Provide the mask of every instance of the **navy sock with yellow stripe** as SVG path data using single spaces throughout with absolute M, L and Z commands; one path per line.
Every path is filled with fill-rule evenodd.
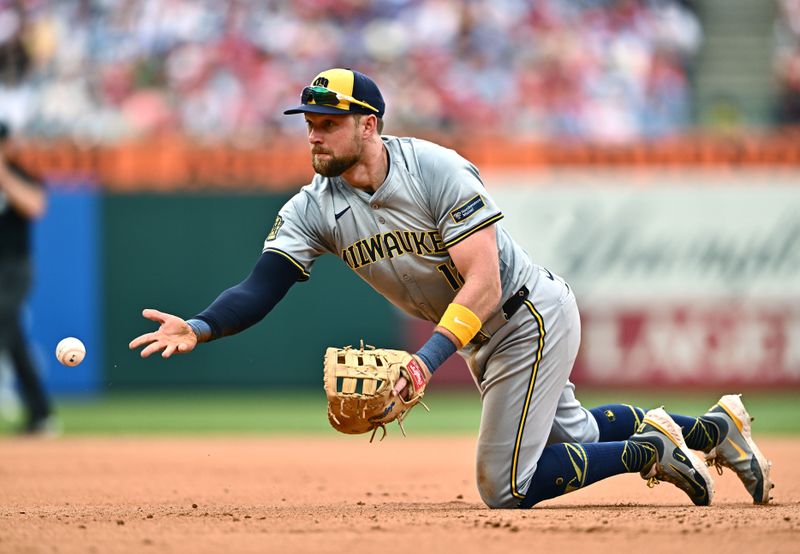
M 718 444 L 719 440 L 719 430 L 716 424 L 710 420 L 699 417 L 694 417 L 672 414 L 668 414 L 681 428 L 686 444 L 690 449 L 708 452 Z
M 636 431 L 644 416 L 645 411 L 640 408 L 625 404 L 609 404 L 593 408 L 589 410 L 597 422 L 600 433 L 599 436 L 599 442 L 622 441 L 631 437 Z
M 645 411 L 640 408 L 625 404 L 610 404 L 593 408 L 589 410 L 597 422 L 599 430 L 599 442 L 627 440 L 634 433 L 644 417 Z M 713 421 L 699 417 L 693 417 L 669 413 L 670 417 L 681 427 L 687 446 L 692 449 L 708 452 L 719 443 L 719 429 Z
M 519 508 L 529 508 L 542 501 L 574 491 L 611 476 L 631 472 L 639 472 L 651 462 L 656 454 L 652 446 L 629 441 L 617 441 L 598 443 L 565 443 L 548 445 L 544 450 L 538 462 L 536 471 L 532 479 L 525 498 L 520 504 Z

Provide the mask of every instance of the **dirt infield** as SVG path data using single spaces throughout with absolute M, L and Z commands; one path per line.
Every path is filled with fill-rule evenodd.
M 774 461 L 775 503 L 768 507 L 753 506 L 739 481 L 729 471 L 717 479 L 717 495 L 714 507 L 694 508 L 682 492 L 666 483 L 651 490 L 635 475 L 619 476 L 527 511 L 500 511 L 485 509 L 476 491 L 473 466 L 474 438 L 401 437 L 395 433 L 379 444 L 369 444 L 361 437 L 301 438 L 68 438 L 48 440 L 0 439 L 0 553 L 115 553 L 384 552 L 535 552 L 542 547 L 579 552 L 620 552 L 620 547 L 644 546 L 649 554 L 664 552 L 800 552 L 800 440 L 760 439 L 764 453 Z

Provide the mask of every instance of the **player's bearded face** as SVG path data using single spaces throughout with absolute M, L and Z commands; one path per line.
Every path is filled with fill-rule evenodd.
M 363 139 L 358 133 L 358 125 L 356 124 L 352 135 L 344 142 L 341 147 L 336 147 L 332 144 L 316 145 L 312 146 L 312 165 L 316 173 L 325 177 L 334 177 L 339 176 L 360 161 L 363 149 Z

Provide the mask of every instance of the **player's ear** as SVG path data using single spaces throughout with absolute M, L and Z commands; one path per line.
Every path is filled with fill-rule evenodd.
M 373 134 L 377 133 L 377 117 L 373 115 L 362 115 L 360 118 L 360 122 L 363 126 L 362 137 L 366 138 Z

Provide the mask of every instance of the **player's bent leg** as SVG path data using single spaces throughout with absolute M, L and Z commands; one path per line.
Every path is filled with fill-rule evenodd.
M 580 321 L 573 295 L 562 282 L 541 278 L 531 292 L 530 298 L 491 339 L 468 359 L 469 366 L 479 384 L 483 405 L 477 449 L 477 484 L 483 501 L 491 508 L 516 508 L 524 498 L 538 461 L 547 443 L 560 397 L 568 379 L 580 342 Z
M 635 434 L 646 412 L 641 408 L 625 404 L 610 404 L 593 408 L 589 410 L 597 422 L 599 430 L 599 442 L 626 440 Z M 694 417 L 670 413 L 670 417 L 680 426 L 685 441 L 688 447 L 694 450 L 699 450 L 707 453 L 719 443 L 719 432 L 716 426 L 706 416 Z
M 670 417 L 680 426 L 686 443 L 689 448 L 707 453 L 719 442 L 719 429 L 713 422 L 704 416 L 696 417 L 670 413 Z
M 597 422 L 599 430 L 599 442 L 626 440 L 635 434 L 644 417 L 645 411 L 641 408 L 625 404 L 610 404 L 589 409 Z M 694 417 L 669 413 L 670 417 L 680 426 L 687 446 L 692 449 L 708 452 L 717 444 L 718 432 L 709 421 L 701 417 Z
M 546 447 L 538 462 L 537 468 L 524 499 L 520 504 L 519 508 L 529 508 L 545 500 L 557 497 L 582 488 L 604 479 L 618 474 L 641 471 L 653 464 L 656 452 L 652 447 L 630 441 L 590 443 L 575 443 L 552 444 Z
M 568 376 L 554 367 L 550 367 L 546 356 L 539 361 L 538 367 L 533 369 L 530 356 L 525 356 L 527 371 L 509 370 L 510 365 L 518 369 L 520 364 L 507 364 L 510 360 L 518 357 L 517 348 L 498 349 L 487 366 L 487 378 L 482 385 L 483 408 L 477 448 L 476 473 L 478 489 L 484 503 L 491 508 L 516 508 L 522 499 L 542 451 L 546 447 L 550 424 L 553 420 L 558 401 L 557 391 L 562 388 Z M 495 366 L 506 366 L 503 377 L 495 380 L 492 374 Z M 523 388 L 518 384 L 522 376 L 527 382 Z
M 646 412 L 641 408 L 625 404 L 610 404 L 590 409 L 589 411 L 597 422 L 599 430 L 599 442 L 618 441 L 630 438 L 637 430 Z M 670 417 L 680 426 L 685 442 L 690 449 L 697 450 L 708 453 L 719 443 L 720 437 L 719 429 L 709 417 L 705 416 L 695 417 L 669 413 Z
M 592 413 L 581 405 L 575 396 L 575 386 L 568 380 L 561 393 L 547 444 L 570 443 L 586 443 L 599 442 L 599 430 L 598 425 Z
M 626 440 L 635 434 L 646 412 L 641 408 L 625 404 L 609 404 L 589 409 L 599 428 L 599 442 Z M 680 426 L 686 443 L 689 448 L 702 451 L 707 453 L 717 444 L 719 435 L 718 431 L 708 419 L 703 417 L 694 417 L 670 413 L 670 417 Z
M 643 419 L 646 411 L 640 408 L 625 404 L 609 404 L 590 409 L 589 411 L 597 422 L 599 433 L 599 442 L 620 441 L 628 439 L 635 434 Z
M 630 438 L 637 430 L 646 412 L 641 408 L 625 404 L 610 404 L 588 409 L 597 422 L 599 433 L 599 442 L 618 441 Z M 670 417 L 680 426 L 685 442 L 690 449 L 697 450 L 708 453 L 720 442 L 720 429 L 708 415 L 697 417 L 669 413 Z
M 531 507 L 542 501 L 574 491 L 614 475 L 631 472 L 639 472 L 651 485 L 661 481 L 666 481 L 674 484 L 686 492 L 696 505 L 706 505 L 710 503 L 714 495 L 713 481 L 704 463 L 691 453 L 683 441 L 680 429 L 661 408 L 646 413 L 638 432 L 626 441 L 579 444 L 571 443 L 550 445 L 543 452 L 525 498 L 520 504 L 521 508 Z

